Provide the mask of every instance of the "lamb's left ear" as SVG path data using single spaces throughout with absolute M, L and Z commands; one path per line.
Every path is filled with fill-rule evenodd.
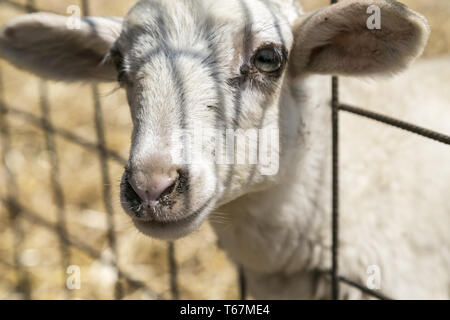
M 291 55 L 291 71 L 294 76 L 306 73 L 358 75 L 388 74 L 397 72 L 405 68 L 416 58 L 421 55 L 429 37 L 430 30 L 425 18 L 406 7 L 402 4 L 392 0 L 345 0 L 301 18 L 294 24 L 294 45 Z
M 119 36 L 122 29 L 122 18 L 88 17 L 80 19 L 78 25 L 69 17 L 48 13 L 34 13 L 16 17 L 7 23 L 0 31 L 0 58 L 4 58 L 19 68 L 30 71 L 41 77 L 55 80 L 70 81 L 115 81 L 117 77 L 115 66 L 111 61 L 104 61 L 104 59 Z

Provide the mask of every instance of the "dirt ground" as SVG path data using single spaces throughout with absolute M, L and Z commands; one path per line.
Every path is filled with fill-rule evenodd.
M 34 76 L 18 70 L 4 62 L 0 62 L 0 99 L 10 111 L 7 116 L 1 118 L 0 155 L 3 160 L 0 167 L 0 299 L 30 298 L 35 299 L 110 299 L 115 297 L 115 291 L 123 299 L 136 299 L 171 298 L 167 243 L 140 236 L 120 208 L 118 188 L 123 166 L 119 159 L 108 161 L 108 179 L 103 179 L 100 154 L 88 147 L 97 144 L 93 94 L 91 86 L 78 84 L 70 85 L 42 82 Z M 238 299 L 237 277 L 235 268 L 217 246 L 215 237 L 206 223 L 201 229 L 185 239 L 176 242 L 175 248 L 180 296 L 185 299 Z M 117 85 L 99 85 L 100 105 L 103 117 L 107 149 L 115 152 L 122 158 L 127 159 L 131 126 L 129 112 L 123 92 L 115 90 Z M 450 50 L 450 0 L 404 0 L 403 2 L 427 17 L 432 28 L 432 36 L 423 57 L 427 58 L 447 54 Z M 118 16 L 125 14 L 135 1 L 113 0 L 89 0 L 91 15 Z M 69 264 L 77 266 L 81 269 L 81 289 L 68 292 L 64 287 L 67 279 L 66 268 Z M 35 0 L 38 9 L 65 13 L 68 6 L 79 2 L 62 0 Z M 22 12 L 10 1 L 0 1 L 0 25 Z M 303 0 L 305 10 L 311 10 L 326 5 L 328 0 Z M 46 114 L 47 107 L 54 134 L 47 134 L 43 131 L 41 118 Z M 63 242 L 61 223 L 64 219 L 68 235 Z M 27 4 L 25 0 L 15 0 L 19 4 Z M 117 282 L 122 290 L 114 290 Z M 107 233 L 113 227 L 114 233 Z

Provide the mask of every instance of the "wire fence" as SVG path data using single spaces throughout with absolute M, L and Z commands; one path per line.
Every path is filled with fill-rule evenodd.
M 339 103 L 339 78 L 335 76 L 332 79 L 332 100 L 331 104 L 332 110 L 332 206 L 332 224 L 331 228 L 332 236 L 332 269 L 331 273 L 332 279 L 332 290 L 331 295 L 334 300 L 339 300 L 340 284 L 341 282 L 356 288 L 374 298 L 385 300 L 391 300 L 392 298 L 386 296 L 376 291 L 371 290 L 356 282 L 339 275 L 339 203 L 339 115 L 340 111 L 348 112 L 363 117 L 419 135 L 445 144 L 450 146 L 450 136 L 436 132 L 399 120 L 383 115 L 365 110 L 361 108 Z M 335 4 L 339 0 L 331 0 L 331 4 Z
M 55 137 L 59 137 L 97 154 L 101 170 L 103 206 L 107 216 L 107 245 L 112 249 L 114 266 L 118 271 L 114 295 L 116 299 L 122 299 L 124 295 L 123 285 L 143 289 L 154 299 L 163 299 L 162 295 L 149 288 L 146 283 L 138 280 L 119 268 L 118 263 L 117 242 L 113 217 L 114 213 L 111 186 L 109 160 L 125 166 L 126 160 L 116 152 L 106 147 L 105 130 L 99 88 L 95 84 L 91 86 L 91 94 L 94 101 L 92 119 L 97 141 L 93 143 L 65 129 L 53 126 L 48 98 L 48 89 L 45 81 L 40 81 L 39 87 L 40 99 L 40 116 L 20 110 L 6 103 L 4 97 L 4 78 L 0 68 L 0 143 L 4 155 L 12 149 L 8 117 L 20 118 L 31 126 L 43 131 L 45 135 L 45 146 L 51 168 L 50 180 L 53 200 L 57 208 L 57 220 L 56 224 L 44 218 L 18 201 L 15 196 L 18 192 L 17 181 L 6 163 L 5 156 L 1 157 L 6 177 L 5 182 L 8 186 L 8 193 L 0 199 L 9 214 L 9 224 L 13 232 L 14 241 L 13 254 L 13 264 L 0 260 L 0 264 L 17 271 L 17 280 L 14 288 L 21 293 L 26 300 L 33 296 L 29 276 L 19 258 L 22 245 L 23 233 L 22 218 L 57 235 L 59 241 L 60 261 L 63 271 L 71 262 L 70 246 L 78 249 L 95 259 L 101 259 L 101 251 L 79 238 L 68 235 L 66 223 L 66 202 L 62 188 L 58 151 L 55 144 Z M 332 244 L 331 297 L 336 300 L 340 298 L 339 289 L 341 283 L 352 286 L 377 299 L 391 299 L 350 279 L 340 276 L 339 271 L 339 183 L 339 113 L 343 111 L 364 117 L 450 145 L 450 137 L 440 133 L 431 131 L 405 122 L 359 108 L 339 103 L 339 81 L 338 77 L 332 77 L 332 177 Z M 180 299 L 177 264 L 175 257 L 176 249 L 175 243 L 171 242 L 167 244 L 168 267 L 170 272 L 169 283 L 172 299 Z M 0 4 L 4 4 L 25 12 L 34 12 L 39 11 L 34 0 L 27 0 L 25 4 L 19 3 L 9 0 L 0 0 Z M 244 300 L 247 296 L 247 287 L 243 271 L 240 267 L 238 282 L 240 299 Z M 84 16 L 90 13 L 88 0 L 80 0 Z M 67 299 L 71 292 L 67 290 Z M 331 0 L 332 5 L 338 0 Z
M 92 122 L 95 128 L 97 142 L 93 143 L 63 128 L 58 128 L 53 125 L 49 106 L 47 85 L 45 81 L 39 82 L 40 108 L 41 114 L 38 116 L 18 109 L 5 103 L 2 71 L 0 68 L 0 127 L 3 166 L 7 176 L 8 193 L 4 198 L 0 198 L 10 215 L 10 225 L 14 233 L 14 263 L 11 267 L 17 271 L 18 279 L 15 289 L 22 294 L 25 299 L 30 299 L 32 295 L 29 277 L 20 260 L 21 244 L 23 237 L 23 232 L 21 228 L 21 218 L 31 222 L 35 225 L 53 232 L 58 236 L 62 270 L 63 276 L 66 276 L 65 271 L 67 266 L 71 265 L 71 257 L 69 247 L 75 247 L 95 259 L 101 259 L 101 252 L 82 240 L 68 235 L 66 224 L 65 209 L 65 202 L 60 175 L 60 166 L 57 149 L 55 145 L 55 135 L 89 150 L 97 153 L 101 169 L 103 206 L 107 216 L 107 233 L 108 245 L 113 255 L 113 267 L 117 269 L 118 276 L 116 281 L 114 297 L 119 300 L 123 298 L 123 282 L 133 288 L 141 288 L 151 297 L 155 299 L 163 299 L 162 295 L 155 292 L 144 283 L 134 278 L 119 268 L 118 264 L 117 243 L 113 214 L 114 216 L 109 164 L 109 159 L 125 166 L 126 162 L 117 152 L 107 149 L 106 144 L 102 107 L 99 90 L 96 84 L 91 85 L 91 92 L 94 103 L 93 107 Z M 22 119 L 28 124 L 43 131 L 45 135 L 46 148 L 51 168 L 51 188 L 54 202 L 57 208 L 57 220 L 56 224 L 43 218 L 39 214 L 28 209 L 16 199 L 18 190 L 14 175 L 7 164 L 5 155 L 11 150 L 11 143 L 8 117 L 14 117 Z M 173 299 L 179 299 L 179 293 L 177 279 L 177 267 L 175 257 L 175 243 L 168 243 L 167 248 L 171 295 Z M 6 0 L 2 0 L 0 4 L 4 4 L 28 13 L 39 11 L 34 0 L 29 0 L 24 4 Z M 89 1 L 81 0 L 82 11 L 85 16 L 89 16 Z M 70 297 L 70 290 L 65 290 L 68 299 Z M 44 10 L 48 12 L 52 10 Z

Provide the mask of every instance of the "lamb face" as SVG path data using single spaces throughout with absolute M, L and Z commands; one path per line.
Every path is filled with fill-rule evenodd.
M 0 55 L 22 68 L 26 68 L 44 77 L 60 80 L 113 80 L 116 76 L 127 93 L 134 126 L 130 157 L 121 185 L 121 203 L 139 230 L 151 236 L 165 239 L 183 237 L 198 228 L 212 210 L 245 194 L 266 189 L 280 182 L 279 157 L 287 146 L 284 121 L 290 118 L 289 114 L 281 115 L 280 101 L 286 101 L 287 88 L 300 78 L 305 79 L 310 73 L 360 75 L 395 72 L 406 66 L 421 53 L 428 35 L 428 29 L 423 18 L 393 1 L 375 0 L 342 1 L 338 4 L 308 15 L 301 15 L 294 1 L 250 0 L 217 1 L 209 0 L 187 0 L 181 1 L 141 0 L 124 19 L 84 18 L 79 29 L 67 29 L 67 18 L 48 14 L 33 14 L 20 17 L 7 24 L 0 34 Z M 381 30 L 369 30 L 366 25 L 368 7 L 375 4 L 379 7 L 384 21 Z M 297 139 L 298 129 L 294 123 L 292 139 Z M 239 137 L 234 148 L 229 140 L 235 136 Z
M 181 1 L 176 3 L 164 1 L 142 1 L 135 6 L 124 20 L 123 30 L 111 53 L 111 57 L 119 68 L 120 80 L 127 93 L 134 125 L 130 159 L 121 184 L 121 199 L 124 209 L 132 218 L 137 228 L 146 234 L 163 238 L 183 236 L 195 230 L 207 216 L 210 211 L 219 204 L 242 195 L 269 182 L 277 174 L 278 152 L 275 148 L 278 143 L 278 99 L 292 41 L 290 22 L 280 15 L 280 11 L 259 1 L 238 1 L 221 4 L 210 2 Z M 258 140 L 264 133 L 274 141 L 271 162 L 258 165 Z M 233 12 L 230 17 L 220 12 Z

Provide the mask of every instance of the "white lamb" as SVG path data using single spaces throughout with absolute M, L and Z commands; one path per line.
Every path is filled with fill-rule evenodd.
M 384 0 L 347 0 L 310 14 L 302 14 L 300 5 L 292 0 L 185 0 L 181 1 L 143 0 L 138 3 L 123 20 L 112 18 L 84 18 L 79 29 L 68 29 L 66 17 L 43 13 L 21 16 L 11 21 L 2 29 L 0 37 L 0 56 L 45 78 L 68 81 L 113 81 L 117 77 L 127 93 L 134 125 L 129 163 L 122 180 L 121 195 L 123 206 L 141 233 L 164 239 L 180 238 L 194 231 L 211 215 L 219 215 L 225 223 L 212 222 L 221 244 L 233 261 L 243 267 L 251 293 L 255 298 L 330 299 L 331 239 L 331 136 L 330 77 L 325 75 L 367 76 L 396 73 L 409 65 L 423 50 L 429 35 L 426 19 L 397 2 Z M 450 240 L 449 232 L 450 148 L 346 114 L 341 118 L 341 164 L 340 275 L 362 284 L 379 284 L 383 293 L 396 298 L 449 298 Z M 450 79 L 450 62 L 446 59 L 428 64 L 390 82 L 369 82 L 370 90 L 361 90 L 361 83 L 345 78 L 342 100 L 423 124 L 448 133 L 450 92 L 444 92 L 439 79 Z M 259 151 L 258 164 L 225 164 L 218 161 L 228 149 L 219 147 L 204 153 L 204 144 L 190 152 L 186 132 L 200 129 L 221 132 L 214 145 L 225 146 L 225 129 L 246 130 L 255 128 L 278 133 L 279 139 L 271 140 L 270 151 L 281 156 L 268 162 L 261 161 L 264 155 L 259 149 L 262 136 L 248 147 L 237 144 L 237 156 Z M 381 12 L 381 29 L 369 29 L 367 9 L 374 4 Z M 356 289 L 342 284 L 340 298 L 369 298 Z

